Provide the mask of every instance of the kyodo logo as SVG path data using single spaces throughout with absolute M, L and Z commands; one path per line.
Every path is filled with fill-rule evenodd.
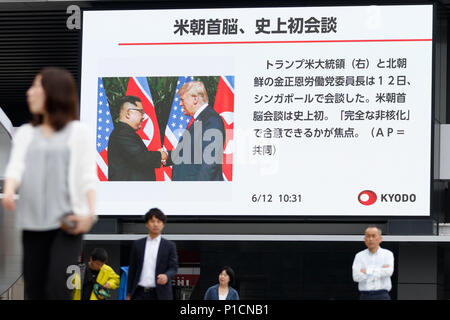
M 397 193 L 393 194 L 389 193 L 380 194 L 380 202 L 400 203 L 411 202 L 415 202 L 417 198 L 416 194 L 399 194 Z M 370 190 L 365 190 L 360 192 L 358 196 L 358 201 L 363 205 L 368 206 L 374 204 L 377 200 L 377 194 Z
M 358 196 L 358 201 L 362 204 L 366 206 L 367 206 L 371 205 L 375 203 L 377 199 L 377 197 L 376 193 L 370 190 L 365 190 L 361 192 L 360 192 Z
M 381 202 L 398 202 L 396 203 L 405 202 L 415 202 L 417 198 L 416 194 L 381 194 Z

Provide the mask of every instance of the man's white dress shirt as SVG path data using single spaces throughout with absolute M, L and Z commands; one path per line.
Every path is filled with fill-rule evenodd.
M 196 120 L 202 111 L 208 107 L 208 103 L 203 104 L 195 113 L 194 116 L 193 116 L 195 120 Z
M 373 254 L 367 249 L 356 254 L 352 267 L 353 275 L 353 280 L 358 283 L 358 287 L 359 291 L 370 291 L 385 290 L 390 291 L 392 286 L 390 277 L 392 276 L 394 268 L 394 257 L 392 252 L 386 249 L 379 247 L 377 251 Z M 362 273 L 360 269 L 366 269 L 366 274 Z M 388 265 L 388 267 L 383 268 L 384 265 Z
M 138 284 L 139 286 L 147 288 L 151 287 L 152 288 L 156 287 L 156 262 L 160 243 L 161 239 L 161 235 L 153 239 L 152 239 L 148 235 L 145 248 L 144 259 L 141 275 Z

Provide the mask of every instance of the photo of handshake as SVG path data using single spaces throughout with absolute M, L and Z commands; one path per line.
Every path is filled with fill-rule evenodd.
M 168 157 L 167 149 L 166 151 L 165 148 L 161 148 L 156 151 L 159 151 L 161 154 L 161 161 L 162 165 L 165 165 L 166 163 L 166 161 Z

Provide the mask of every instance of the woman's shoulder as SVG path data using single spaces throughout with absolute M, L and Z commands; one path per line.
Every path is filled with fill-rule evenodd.
M 23 132 L 32 131 L 34 127 L 33 126 L 31 123 L 26 123 L 20 126 L 20 127 L 16 129 L 15 134 Z
M 71 131 L 70 135 L 78 139 L 81 139 L 89 137 L 90 138 L 93 134 L 93 129 L 85 123 L 78 120 L 73 120 L 66 125 L 69 126 L 69 127 Z
M 216 284 L 208 288 L 208 290 L 213 290 L 218 288 L 218 284 Z
M 217 290 L 218 285 L 219 284 L 211 286 L 207 289 L 204 296 L 204 300 L 214 300 L 218 299 L 218 288 Z
M 85 123 L 78 120 L 73 120 L 68 123 L 73 129 L 78 130 L 89 130 L 89 126 Z
M 15 139 L 19 138 L 23 138 L 27 136 L 31 136 L 33 133 L 34 126 L 30 123 L 27 123 L 20 126 L 20 127 L 16 129 L 14 133 L 14 137 Z
M 209 294 L 215 294 L 213 293 L 218 292 L 218 284 L 211 286 L 208 288 L 206 293 Z
M 229 285 L 229 290 L 231 295 L 232 295 L 234 299 L 239 299 L 239 295 L 236 289 L 235 289 L 230 286 Z

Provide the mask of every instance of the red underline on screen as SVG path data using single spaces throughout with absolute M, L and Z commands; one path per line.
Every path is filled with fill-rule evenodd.
M 432 39 L 367 39 L 363 40 L 311 40 L 289 41 L 241 41 L 219 42 L 173 42 L 151 43 L 119 43 L 118 46 L 152 46 L 177 45 L 203 45 L 234 44 L 283 44 L 306 43 L 345 43 L 378 42 L 421 42 L 432 41 Z

